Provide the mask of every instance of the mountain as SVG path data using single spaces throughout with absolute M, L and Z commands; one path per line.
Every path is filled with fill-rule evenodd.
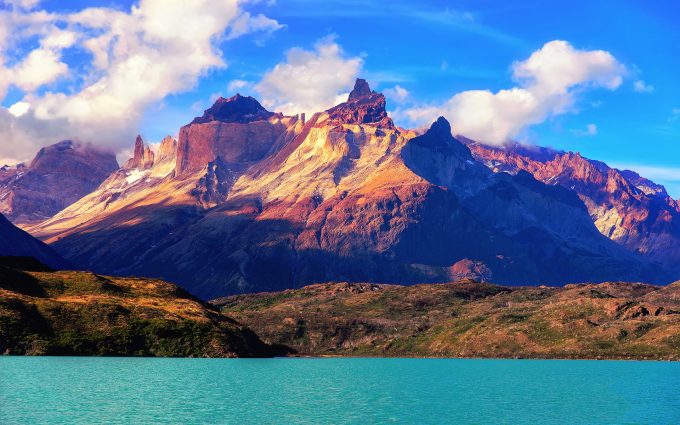
M 250 327 L 267 343 L 285 345 L 299 355 L 320 356 L 459 357 L 512 358 L 579 358 L 680 360 L 680 282 L 665 287 L 617 282 L 571 285 L 563 287 L 509 287 L 466 281 L 453 283 L 406 286 L 363 283 L 336 283 L 320 284 L 283 292 L 240 295 L 213 301 L 225 313 Z
M 0 256 L 0 354 L 51 355 L 157 356 L 208 357 L 265 357 L 280 353 L 263 343 L 253 332 L 207 305 L 203 304 L 172 284 L 153 279 L 119 278 L 103 276 L 87 272 L 64 271 L 60 272 L 20 270 L 15 260 Z
M 0 256 L 10 257 L 30 257 L 39 261 L 54 269 L 60 269 L 69 268 L 70 264 L 49 246 L 42 242 L 34 238 L 29 234 L 15 226 L 0 213 Z M 19 262 L 22 261 L 18 258 L 15 260 Z
M 91 194 L 30 230 L 69 259 L 98 272 L 161 277 L 180 284 L 203 299 L 233 293 L 292 288 L 315 282 L 337 281 L 405 283 L 442 282 L 468 277 L 515 285 L 583 281 L 630 280 L 663 281 L 669 278 L 656 268 L 597 232 L 582 201 L 572 191 L 539 182 L 528 173 L 497 174 L 473 158 L 468 148 L 452 137 L 450 124 L 440 117 L 424 135 L 397 128 L 385 111 L 385 96 L 370 89 L 365 81 L 358 80 L 347 101 L 307 119 L 303 116 L 289 117 L 265 111 L 255 99 L 241 96 L 218 100 L 214 106 L 180 130 L 175 168 L 166 175 L 154 174 L 154 167 L 139 166 L 144 149 L 136 142 L 134 168 L 119 170 Z
M 97 188 L 118 166 L 114 153 L 100 151 L 92 146 L 68 140 L 66 140 L 41 149 L 29 165 L 21 164 L 12 167 L 6 166 L 0 168 L 0 212 L 16 224 L 25 224 L 41 221 L 52 216 L 56 213 Z
M 595 225 L 601 233 L 633 252 L 638 253 L 675 274 L 680 273 L 680 204 L 668 195 L 664 187 L 648 180 L 631 171 L 612 168 L 601 162 L 588 159 L 577 153 L 556 151 L 548 148 L 541 148 L 511 144 L 504 147 L 493 147 L 471 142 L 467 143 L 475 157 L 497 172 L 503 171 L 515 174 L 521 171 L 529 172 L 534 178 L 547 184 L 565 187 L 576 193 L 586 206 Z

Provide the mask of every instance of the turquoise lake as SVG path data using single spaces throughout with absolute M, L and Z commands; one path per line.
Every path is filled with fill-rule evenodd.
M 173 359 L 50 357 L 0 357 L 0 424 L 66 424 L 70 423 L 151 424 L 391 424 L 680 424 L 680 363 L 660 362 L 507 360 L 425 359 L 326 359 L 302 358 L 280 359 Z

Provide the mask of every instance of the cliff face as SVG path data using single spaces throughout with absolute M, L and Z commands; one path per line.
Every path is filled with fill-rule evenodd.
M 100 151 L 91 146 L 72 141 L 63 141 L 40 150 L 29 165 L 20 164 L 19 166 L 0 168 L 0 212 L 13 222 L 19 224 L 41 221 L 53 215 L 95 189 L 118 167 L 114 154 Z
M 587 207 L 592 220 L 601 233 L 633 252 L 639 253 L 674 273 L 680 271 L 680 205 L 668 195 L 662 186 L 643 178 L 631 171 L 614 169 L 601 162 L 587 159 L 577 153 L 552 151 L 548 149 L 535 149 L 514 145 L 503 148 L 493 148 L 471 142 L 470 147 L 475 157 L 487 164 L 492 170 L 516 173 L 521 170 L 532 174 L 536 179 L 549 185 L 566 187 L 577 194 Z
M 260 160 L 272 149 L 275 143 L 296 120 L 266 111 L 254 98 L 237 95 L 228 99 L 219 98 L 213 106 L 205 111 L 204 115 L 195 119 L 188 125 L 181 128 L 179 140 L 176 172 L 178 176 L 190 174 L 204 168 L 207 164 L 218 160 L 225 164 L 242 165 Z
M 562 283 L 589 280 L 664 280 L 666 276 L 598 233 L 580 199 L 568 190 L 543 184 L 527 173 L 495 174 L 473 158 L 468 148 L 452 137 L 449 123 L 442 118 L 421 136 L 396 128 L 385 111 L 385 99 L 360 80 L 346 102 L 305 119 L 266 112 L 252 99 L 240 97 L 222 100 L 181 130 L 175 171 L 162 179 L 142 178 L 116 189 L 111 179 L 92 195 L 31 230 L 72 260 L 106 273 L 157 276 L 177 282 L 203 298 L 232 293 L 290 288 L 314 282 L 339 280 L 404 283 L 445 282 L 461 275 L 511 284 Z

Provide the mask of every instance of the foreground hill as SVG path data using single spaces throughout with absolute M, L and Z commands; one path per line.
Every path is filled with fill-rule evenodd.
M 281 292 L 234 296 L 213 301 L 223 311 L 251 328 L 266 342 L 286 345 L 302 355 L 492 357 L 662 359 L 680 359 L 680 282 L 664 287 L 627 283 L 582 284 L 562 287 L 506 287 L 461 280 L 452 284 L 406 286 L 338 283 L 313 285 L 300 289 Z
M 101 151 L 90 145 L 69 140 L 65 140 L 40 150 L 28 165 L 22 163 L 15 166 L 0 166 L 0 212 L 14 223 L 23 224 L 45 220 L 98 187 L 118 166 L 114 153 Z
M 135 145 L 135 156 L 95 191 L 29 231 L 76 264 L 103 274 L 155 276 L 178 284 L 205 300 L 228 294 L 293 288 L 316 282 L 343 281 L 409 284 L 432 282 L 447 282 L 467 277 L 504 284 L 563 284 L 567 282 L 621 280 L 665 283 L 672 281 L 660 268 L 620 246 L 598 232 L 581 200 L 571 190 L 539 182 L 528 173 L 494 173 L 472 156 L 469 149 L 452 136 L 450 124 L 441 117 L 423 135 L 397 128 L 387 114 L 385 96 L 371 90 L 366 82 L 358 79 L 346 102 L 312 116 L 289 117 L 267 111 L 254 98 L 239 96 L 218 100 L 206 113 L 181 129 L 176 145 L 170 137 L 161 147 L 167 159 L 162 168 L 140 138 Z
M 158 356 L 217 357 L 238 357 L 269 356 L 274 353 L 254 333 L 211 308 L 204 305 L 174 285 L 154 279 L 116 278 L 102 276 L 88 272 L 63 271 L 53 272 L 31 258 L 1 257 L 0 264 L 0 354 L 55 355 Z

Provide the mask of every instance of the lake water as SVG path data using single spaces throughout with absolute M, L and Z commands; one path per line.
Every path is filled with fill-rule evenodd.
M 0 357 L 0 424 L 82 423 L 139 424 L 199 423 L 232 424 L 504 424 L 680 424 L 680 363 L 656 362 L 419 359 L 178 359 L 46 357 Z

